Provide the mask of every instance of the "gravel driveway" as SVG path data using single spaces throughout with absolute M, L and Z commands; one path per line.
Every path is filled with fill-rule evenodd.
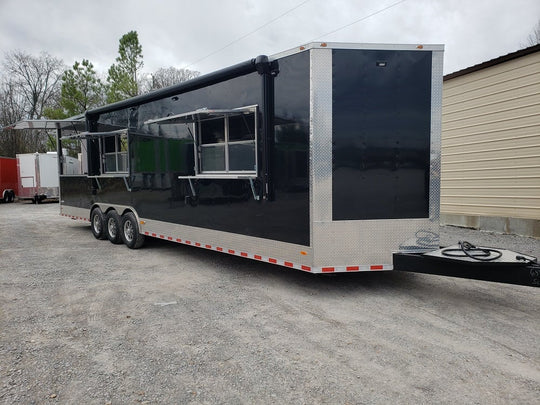
M 540 289 L 419 274 L 386 272 L 316 276 L 267 264 L 153 239 L 142 249 L 135 251 L 93 238 L 88 225 L 58 216 L 58 204 L 37 205 L 18 203 L 0 205 L 0 404 L 355 404 L 426 403 L 449 404 L 539 404 L 540 392 Z M 540 240 L 445 227 L 441 243 L 449 244 L 463 238 L 473 243 L 510 248 L 529 254 L 540 256 Z

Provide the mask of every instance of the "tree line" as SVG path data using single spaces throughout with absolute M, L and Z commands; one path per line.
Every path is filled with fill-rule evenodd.
M 100 75 L 89 60 L 76 61 L 69 69 L 62 60 L 44 52 L 37 56 L 18 50 L 6 52 L 0 66 L 0 127 L 5 129 L 0 133 L 0 156 L 14 157 L 18 153 L 43 152 L 50 148 L 47 144 L 47 137 L 37 131 L 16 131 L 4 128 L 11 124 L 24 119 L 63 119 L 83 114 L 86 110 L 106 104 L 119 101 L 197 77 L 199 72 L 171 67 L 159 69 L 152 73 L 143 73 L 143 57 L 142 48 L 136 31 L 130 31 L 119 39 L 118 55 L 105 76 Z

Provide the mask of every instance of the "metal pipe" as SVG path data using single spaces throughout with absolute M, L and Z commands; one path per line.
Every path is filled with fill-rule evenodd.
M 138 96 L 87 111 L 86 114 L 87 121 L 100 114 L 116 110 L 134 107 L 146 103 L 173 96 L 204 87 L 239 76 L 244 75 L 260 70 L 262 64 L 268 64 L 268 57 L 262 55 L 247 61 L 207 74 L 176 85 L 154 91 Z

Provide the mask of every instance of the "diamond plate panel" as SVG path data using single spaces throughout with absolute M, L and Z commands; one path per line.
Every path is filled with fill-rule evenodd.
M 397 251 L 420 252 L 433 250 L 438 248 L 438 234 L 433 222 L 428 219 L 394 219 L 386 220 L 343 221 L 314 223 L 315 243 L 313 248 L 314 256 L 314 266 L 365 264 L 392 264 L 392 253 Z
M 311 218 L 314 223 L 322 221 L 332 221 L 332 49 L 311 49 L 310 54 L 311 61 L 310 66 L 311 79 L 310 94 L 310 145 L 311 171 L 312 213 Z
M 443 51 L 432 51 L 432 92 L 431 99 L 432 103 L 431 112 L 431 151 L 430 174 L 430 187 L 429 204 L 430 220 L 438 224 L 440 223 L 440 183 L 441 161 L 441 143 L 442 121 L 442 98 L 443 76 Z

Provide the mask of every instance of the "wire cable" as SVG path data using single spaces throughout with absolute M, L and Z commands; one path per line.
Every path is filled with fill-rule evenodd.
M 184 67 L 186 69 L 218 53 L 238 42 L 255 33 L 302 6 L 312 0 L 305 0 L 276 17 L 255 29 L 239 37 L 216 50 L 211 52 L 210 53 L 195 61 L 190 63 Z M 306 42 L 311 42 L 323 37 L 327 36 L 358 23 L 383 12 L 400 4 L 408 0 L 401 0 L 390 5 L 352 22 L 336 29 L 314 38 Z
M 490 248 L 484 247 L 477 247 L 466 241 L 458 241 L 459 248 L 447 248 L 442 250 L 441 253 L 443 256 L 452 257 L 468 257 L 474 260 L 483 261 L 492 261 L 497 259 L 502 256 L 502 252 L 498 250 Z
M 402 3 L 408 0 L 401 0 L 399 1 L 394 3 L 384 8 L 370 14 L 366 16 L 360 18 L 350 23 L 340 27 L 334 30 L 312 39 L 306 42 L 312 42 L 323 37 L 325 37 L 346 28 L 353 25 L 357 23 L 365 20 L 371 17 L 381 13 Z
M 220 48 L 193 62 L 187 65 L 185 68 L 188 68 L 216 54 L 247 37 L 257 32 L 271 24 L 281 18 L 295 10 L 299 8 L 311 0 L 305 0 L 294 7 L 288 10 L 264 24 L 232 41 Z

